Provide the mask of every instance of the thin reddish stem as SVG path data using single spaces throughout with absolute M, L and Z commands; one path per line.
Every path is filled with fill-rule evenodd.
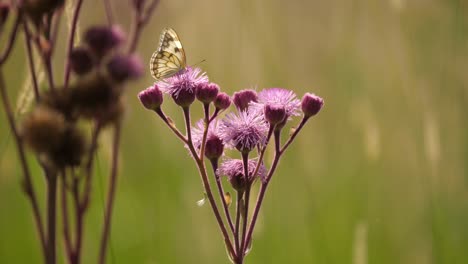
M 63 235 L 66 255 L 70 263 L 74 263 L 72 262 L 73 256 L 73 252 L 70 233 L 70 227 L 68 213 L 68 204 L 67 195 L 66 176 L 67 178 L 65 171 L 62 171 L 61 176 L 61 201 L 62 209 Z
M 34 95 L 36 103 L 39 102 L 40 98 L 39 88 L 35 69 L 34 60 L 31 44 L 31 38 L 27 23 L 23 23 L 23 28 L 25 36 L 25 41 L 27 53 L 28 61 L 30 69 L 32 80 Z
M 70 58 L 73 47 L 76 32 L 78 21 L 79 16 L 83 0 L 78 0 L 73 14 L 71 25 L 67 47 L 67 54 L 65 70 L 64 77 L 64 88 L 67 88 L 68 86 L 71 69 L 70 62 Z
M 23 142 L 17 130 L 13 114 L 8 97 L 2 70 L 0 69 L 0 94 L 5 112 L 6 113 L 9 126 L 15 140 L 20 162 L 24 177 L 23 182 L 23 188 L 25 192 L 31 203 L 33 211 L 33 216 L 35 221 L 39 236 L 40 243 L 44 258 L 46 259 L 47 246 L 46 241 L 44 227 L 40 210 L 35 190 L 33 186 L 30 171 L 26 159 Z
M 214 175 L 221 201 L 222 201 L 223 206 L 225 214 L 225 216 L 232 232 L 234 236 L 235 231 L 230 212 L 225 198 L 225 194 L 221 181 L 220 177 L 217 173 L 217 169 L 218 165 L 217 164 L 217 160 L 211 160 L 211 163 L 213 170 Z
M 57 197 L 56 199 L 57 189 L 57 174 L 46 171 L 47 177 L 47 188 L 48 186 L 47 193 L 47 225 L 48 229 L 47 230 L 48 234 L 47 239 L 47 264 L 56 264 L 56 203 Z
M 223 235 L 227 247 L 232 256 L 236 256 L 235 252 L 232 245 L 230 238 L 223 221 L 221 217 L 212 193 L 205 166 L 197 156 L 197 153 L 193 145 L 191 134 L 190 112 L 188 106 L 183 109 L 187 133 L 187 144 L 192 155 L 197 164 L 198 169 L 203 183 L 203 185 L 216 219 Z
M 0 56 L 0 66 L 2 66 L 6 61 L 11 53 L 13 47 L 16 39 L 18 30 L 22 20 L 22 15 L 23 14 L 19 13 L 16 18 L 13 28 L 11 32 L 8 40 L 7 45 L 4 51 Z

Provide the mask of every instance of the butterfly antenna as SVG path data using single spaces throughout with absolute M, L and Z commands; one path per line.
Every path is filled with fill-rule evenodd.
M 194 67 L 206 61 L 206 59 L 204 59 L 196 63 L 195 64 L 190 66 L 190 67 Z

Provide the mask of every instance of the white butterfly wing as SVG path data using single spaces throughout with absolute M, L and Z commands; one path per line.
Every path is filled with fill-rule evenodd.
M 170 28 L 165 28 L 161 34 L 160 39 L 158 50 L 153 53 L 150 62 L 150 68 L 151 74 L 156 80 L 160 80 L 171 76 L 175 74 L 186 67 L 186 58 L 185 53 L 179 38 L 177 34 L 174 30 Z

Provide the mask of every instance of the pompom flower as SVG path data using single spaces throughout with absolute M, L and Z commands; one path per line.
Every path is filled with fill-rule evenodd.
M 203 136 L 205 128 L 205 121 L 201 118 L 192 129 L 192 141 L 194 145 L 195 148 L 200 148 L 203 138 Z M 207 135 L 207 139 L 215 137 L 219 137 L 219 127 L 216 121 L 214 121 L 210 123 Z
M 255 110 L 260 111 L 264 111 L 264 107 L 267 105 L 273 106 L 276 108 L 280 107 L 284 108 L 286 114 L 286 118 L 290 118 L 292 116 L 296 116 L 300 115 L 300 110 L 301 104 L 300 100 L 296 98 L 296 94 L 292 91 L 286 89 L 280 88 L 270 88 L 262 90 L 258 94 L 258 102 L 251 102 L 250 104 Z
M 227 176 L 229 181 L 236 190 L 242 190 L 244 189 L 248 179 L 251 182 L 258 177 L 263 181 L 265 181 L 267 172 L 265 166 L 261 164 L 258 171 L 256 175 L 252 175 L 254 172 L 258 163 L 257 159 L 249 159 L 248 164 L 248 173 L 249 173 L 247 180 L 246 177 L 244 175 L 244 168 L 243 161 L 239 159 L 227 159 L 222 162 L 220 166 L 217 170 L 217 174 L 221 176 Z
M 237 114 L 231 113 L 227 115 L 225 119 L 223 119 L 220 129 L 220 135 L 224 142 L 229 146 L 237 149 L 242 152 L 249 152 L 258 145 L 262 145 L 265 144 L 267 134 L 268 130 L 268 126 L 263 117 L 256 112 L 248 110 L 249 111 L 241 111 Z
M 157 82 L 158 87 L 164 92 L 172 96 L 177 104 L 181 106 L 187 106 L 191 104 L 195 99 L 195 93 L 197 88 L 202 85 L 207 85 L 209 81 L 208 76 L 207 78 L 206 73 L 202 72 L 200 68 L 194 68 L 189 67 L 172 76 Z

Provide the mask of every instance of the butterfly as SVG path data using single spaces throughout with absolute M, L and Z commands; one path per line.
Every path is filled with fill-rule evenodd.
M 160 36 L 159 46 L 157 50 L 153 53 L 150 62 L 150 69 L 152 77 L 158 80 L 164 79 L 170 77 L 174 75 L 180 71 L 186 68 L 186 58 L 185 53 L 179 38 L 177 34 L 174 29 L 170 28 L 165 28 L 162 32 Z

